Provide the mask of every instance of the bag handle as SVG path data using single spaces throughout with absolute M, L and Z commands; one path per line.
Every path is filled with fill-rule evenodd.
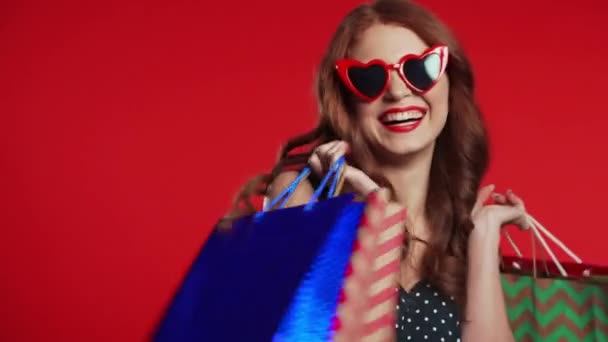
M 340 192 L 343 184 L 343 170 L 346 162 L 344 157 L 341 157 L 332 165 L 327 173 L 322 179 L 320 184 L 313 194 L 312 198 L 310 200 L 306 205 L 305 209 L 310 209 L 322 194 L 330 179 L 333 179 L 327 194 L 329 198 L 336 196 L 336 194 Z M 265 205 L 262 211 L 265 212 L 274 207 L 281 201 L 282 201 L 278 208 L 284 208 L 300 183 L 310 175 L 311 171 L 311 167 L 307 165 L 300 173 L 284 190 L 271 201 Z
M 561 249 L 577 263 L 582 264 L 582 260 L 574 253 L 561 241 L 556 237 L 536 219 L 531 215 L 527 213 L 527 219 L 532 233 L 533 253 L 533 259 L 534 275 L 536 278 L 536 262 L 537 264 L 535 249 L 537 239 L 543 248 L 549 255 L 563 277 L 567 277 L 568 274 L 551 249 L 543 236 L 543 234 Z M 514 249 L 519 258 L 522 258 L 522 254 L 517 246 L 506 230 L 503 231 L 509 242 Z M 513 266 L 517 269 L 521 269 L 521 266 L 514 262 Z M 583 275 L 588 276 L 590 271 L 586 269 Z

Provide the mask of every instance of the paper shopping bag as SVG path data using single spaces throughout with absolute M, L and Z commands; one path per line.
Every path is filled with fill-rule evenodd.
M 535 277 L 531 274 L 519 273 L 502 273 L 502 282 L 510 323 L 517 341 L 608 341 L 608 283 L 584 277 L 574 278 L 551 277 L 543 274 Z
M 396 272 L 403 236 L 404 210 L 388 202 L 386 193 L 382 191 L 371 195 L 364 201 L 355 201 L 353 193 L 312 202 L 308 205 L 269 211 L 241 219 L 228 231 L 214 230 L 189 270 L 154 334 L 153 341 L 286 341 L 290 342 L 344 340 L 344 336 L 357 336 L 366 341 L 380 341 L 380 337 L 389 336 L 394 326 L 394 311 Z
M 504 257 L 502 264 L 502 283 L 510 324 L 517 341 L 608 341 L 608 277 L 608 268 L 584 263 L 538 222 L 532 219 L 532 231 L 535 245 L 538 238 L 546 252 L 551 256 L 551 260 L 539 259 L 535 255 L 531 258 Z M 541 234 L 543 232 L 577 262 L 559 262 Z

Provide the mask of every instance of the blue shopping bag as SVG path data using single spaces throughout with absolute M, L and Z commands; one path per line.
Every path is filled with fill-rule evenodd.
M 154 342 L 177 341 L 262 341 L 267 342 L 327 341 L 331 336 L 331 326 L 344 276 L 365 204 L 354 200 L 353 193 L 316 201 L 326 185 L 333 178 L 329 193 L 333 194 L 338 176 L 344 164 L 342 159 L 334 164 L 307 205 L 262 212 L 239 220 L 230 231 L 214 230 L 196 258 L 164 315 L 153 337 Z M 285 204 L 297 185 L 311 171 L 307 167 L 294 182 L 267 207 Z

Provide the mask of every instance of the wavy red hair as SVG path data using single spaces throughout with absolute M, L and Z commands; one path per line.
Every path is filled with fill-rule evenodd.
M 431 224 L 432 238 L 425 242 L 428 247 L 422 261 L 421 275 L 448 295 L 454 296 L 463 309 L 466 301 L 467 241 L 473 226 L 470 215 L 482 179 L 488 166 L 489 158 L 487 135 L 480 111 L 474 99 L 474 81 L 470 64 L 459 43 L 444 24 L 428 10 L 409 0 L 378 0 L 372 3 L 360 5 L 349 13 L 339 25 L 320 64 L 315 82 L 320 116 L 318 124 L 313 130 L 289 140 L 281 150 L 277 163 L 270 173 L 254 177 L 238 193 L 233 210 L 226 216 L 226 222 L 255 211 L 250 199 L 252 195 L 265 195 L 268 187 L 279 174 L 290 168 L 302 166 L 308 159 L 312 150 L 319 145 L 336 139 L 349 141 L 360 158 L 370 154 L 353 119 L 350 95 L 343 86 L 335 70 L 336 61 L 349 55 L 349 50 L 353 47 L 361 33 L 369 27 L 378 23 L 403 26 L 413 31 L 429 46 L 441 43 L 449 47 L 449 60 L 446 72 L 449 78 L 449 106 L 450 110 L 445 127 L 437 139 L 430 172 L 430 185 L 425 208 Z M 406 250 L 410 241 L 404 241 Z M 303 148 L 305 152 L 293 153 Z M 374 170 L 363 170 L 372 174 Z

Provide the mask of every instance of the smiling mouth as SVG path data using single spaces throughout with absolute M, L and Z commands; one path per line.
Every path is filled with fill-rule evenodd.
M 395 125 L 408 124 L 414 123 L 421 120 L 425 114 L 417 110 L 413 111 L 398 112 L 388 113 L 380 117 L 380 122 L 384 125 L 391 126 Z
M 426 108 L 415 106 L 409 106 L 411 107 L 389 109 L 382 114 L 378 119 L 383 126 L 390 131 L 398 133 L 407 133 L 417 128 L 421 123 L 427 112 Z

